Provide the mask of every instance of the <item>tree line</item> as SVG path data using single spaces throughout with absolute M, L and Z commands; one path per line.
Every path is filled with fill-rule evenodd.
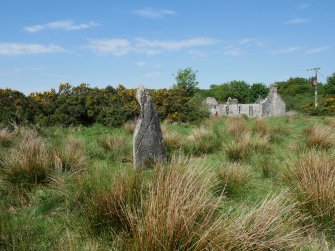
M 136 119 L 139 114 L 140 107 L 135 97 L 136 89 L 127 89 L 122 84 L 116 87 L 108 86 L 104 88 L 94 88 L 84 83 L 77 86 L 72 86 L 68 83 L 61 83 L 57 91 L 53 89 L 42 92 L 33 92 L 27 95 L 15 90 L 7 89 L 0 89 L 0 123 L 32 123 L 44 126 L 59 125 L 67 126 L 72 125 L 90 125 L 96 123 L 112 126 L 119 126 L 127 121 Z M 210 96 L 214 97 L 220 102 L 226 102 L 228 97 L 237 98 L 240 103 L 253 103 L 259 98 L 267 97 L 268 87 L 262 83 L 249 84 L 244 81 L 235 81 L 219 84 L 211 85 L 209 89 L 199 89 L 195 71 L 191 67 L 177 71 L 176 82 L 170 89 L 149 90 L 157 107 L 158 114 L 161 120 L 168 120 L 172 122 L 196 122 L 209 115 L 202 103 L 205 97 Z M 320 106 L 314 110 L 313 101 L 313 89 L 308 79 L 300 78 L 292 78 L 286 81 L 278 82 L 279 93 L 287 104 L 288 110 L 296 110 L 316 115 L 321 114 L 335 114 L 335 73 L 328 77 L 326 84 L 319 84 L 319 92 L 321 99 Z

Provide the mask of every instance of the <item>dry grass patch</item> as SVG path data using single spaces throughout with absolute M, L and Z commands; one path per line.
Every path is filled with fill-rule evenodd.
M 41 183 L 45 183 L 52 172 L 53 171 L 50 158 L 49 149 L 44 139 L 39 136 L 36 132 L 28 129 L 23 129 L 25 130 L 21 130 L 21 140 L 17 146 L 11 150 L 9 154 L 5 157 L 2 163 L 2 167 L 1 172 L 3 179 L 13 184 L 21 186 L 27 186 Z
M 235 137 L 238 137 L 244 134 L 247 130 L 247 128 L 245 124 L 244 125 L 244 120 L 240 118 L 231 118 L 229 121 L 228 129 L 228 133 Z
M 263 137 L 268 135 L 269 131 L 268 126 L 264 120 L 259 118 L 256 118 L 255 122 L 252 128 L 252 130 L 253 132 L 258 134 Z
M 322 149 L 326 149 L 326 150 L 331 148 L 334 147 L 335 143 L 335 136 L 334 129 L 328 126 L 314 125 L 313 126 L 307 127 L 304 131 L 306 135 L 306 143 L 307 147 L 314 147 Z
M 127 210 L 131 228 L 130 237 L 122 242 L 124 250 L 139 250 L 143 251 L 164 250 L 218 250 L 220 246 L 218 235 L 220 226 L 215 223 L 215 218 L 218 207 L 216 201 L 209 195 L 208 188 L 210 187 L 209 180 L 205 178 L 205 171 L 196 166 L 200 163 L 181 157 L 177 158 L 173 158 L 171 163 L 165 168 L 161 167 L 155 170 L 153 179 L 149 186 L 146 199 L 142 203 L 140 210 L 133 210 L 130 208 Z
M 237 250 L 246 251 L 253 250 L 257 251 L 274 250 L 292 250 L 306 242 L 304 236 L 305 228 L 299 227 L 300 223 L 305 221 L 305 217 L 300 214 L 296 208 L 297 205 L 286 199 L 288 193 L 282 193 L 274 197 L 270 197 L 264 200 L 260 206 L 255 207 L 248 211 L 244 210 L 237 215 L 233 215 L 225 222 L 223 227 L 224 245 L 220 250 Z
M 123 127 L 126 132 L 130 134 L 133 134 L 135 130 L 137 122 L 136 120 L 132 120 L 130 121 L 126 121 L 128 122 L 124 123 Z
M 260 153 L 267 154 L 272 152 L 272 146 L 270 142 L 270 140 L 268 136 L 262 136 L 258 137 L 254 137 L 252 140 L 251 147 L 252 145 L 252 150 L 258 153 Z
M 272 151 L 272 147 L 267 136 L 263 137 L 257 136 L 253 137 L 248 133 L 242 135 L 239 139 L 231 141 L 230 143 L 224 145 L 224 150 L 227 156 L 230 161 L 239 161 L 248 159 L 253 153 L 265 153 L 263 154 L 269 153 Z
M 224 146 L 224 150 L 227 156 L 230 161 L 236 161 L 243 160 L 249 157 L 251 153 L 252 147 L 252 143 L 250 134 L 245 134 L 243 135 L 242 135 L 239 141 L 232 141 Z
M 215 146 L 214 139 L 215 141 L 215 136 L 211 129 L 209 128 L 204 127 L 200 127 L 192 130 L 190 134 L 188 135 L 185 146 L 186 149 L 185 149 L 187 153 L 199 154 L 203 154 L 211 152 L 214 150 Z
M 335 128 L 335 118 L 326 118 L 325 120 L 325 124 L 333 128 Z
M 176 133 L 177 132 L 172 132 L 168 130 L 163 130 L 163 136 L 164 142 L 169 152 L 173 150 L 180 149 L 181 149 L 184 147 L 183 140 L 180 134 Z
M 216 175 L 217 183 L 215 187 L 215 193 L 221 195 L 223 194 L 229 197 L 237 195 L 249 186 L 251 178 L 252 178 L 249 166 L 244 164 L 236 163 L 230 163 L 228 164 L 219 166 L 216 171 Z
M 300 157 L 299 161 L 290 161 L 284 175 L 285 179 L 289 183 L 293 190 L 292 194 L 296 199 L 302 203 L 302 209 L 306 212 L 315 217 L 317 221 L 325 225 L 325 227 L 334 230 L 335 222 L 335 158 L 321 152 L 310 152 Z

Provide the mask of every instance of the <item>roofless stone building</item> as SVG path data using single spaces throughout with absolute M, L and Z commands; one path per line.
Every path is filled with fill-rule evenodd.
M 212 116 L 235 116 L 246 115 L 249 117 L 260 117 L 277 116 L 281 116 L 286 115 L 286 104 L 281 98 L 277 91 L 277 85 L 269 85 L 269 95 L 264 99 L 258 99 L 255 103 L 247 104 L 240 104 L 237 99 L 228 98 L 227 102 L 224 104 L 219 104 L 215 98 L 211 97 L 207 97 L 204 102 L 209 108 L 209 110 Z

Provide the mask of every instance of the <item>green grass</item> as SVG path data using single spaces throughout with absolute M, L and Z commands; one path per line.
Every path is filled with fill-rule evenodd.
M 3 129 L 0 147 L 0 250 L 204 250 L 290 250 L 330 250 L 335 246 L 334 231 L 324 221 L 329 218 L 333 220 L 333 216 L 317 215 L 318 212 L 333 212 L 331 194 L 321 198 L 315 197 L 312 202 L 303 197 L 312 191 L 305 189 L 296 168 L 301 156 L 307 156 L 309 151 L 319 151 L 330 159 L 335 157 L 335 147 L 317 147 L 325 142 L 319 137 L 316 146 L 309 144 L 307 131 L 313 126 L 332 127 L 330 119 L 324 120 L 318 117 L 295 116 L 295 117 L 266 118 L 262 120 L 248 119 L 211 118 L 198 125 L 164 123 L 163 129 L 168 145 L 169 163 L 138 173 L 132 169 L 132 122 L 121 128 L 110 128 L 97 124 L 90 127 L 60 127 L 40 128 L 37 134 L 31 132 L 27 141 L 27 129 L 17 129 L 12 132 Z M 287 169 L 295 179 L 287 179 Z M 318 200 L 323 202 L 316 205 L 311 203 Z

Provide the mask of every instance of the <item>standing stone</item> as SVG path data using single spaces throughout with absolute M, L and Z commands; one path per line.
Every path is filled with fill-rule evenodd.
M 133 162 L 135 168 L 142 168 L 148 165 L 152 164 L 152 162 L 157 163 L 163 163 L 166 159 L 166 148 L 164 143 L 160 126 L 160 122 L 157 114 L 156 109 L 151 97 L 144 87 L 140 86 L 137 91 L 136 97 L 140 105 L 141 109 L 139 118 L 134 132 L 133 141 L 133 152 L 134 164 Z

